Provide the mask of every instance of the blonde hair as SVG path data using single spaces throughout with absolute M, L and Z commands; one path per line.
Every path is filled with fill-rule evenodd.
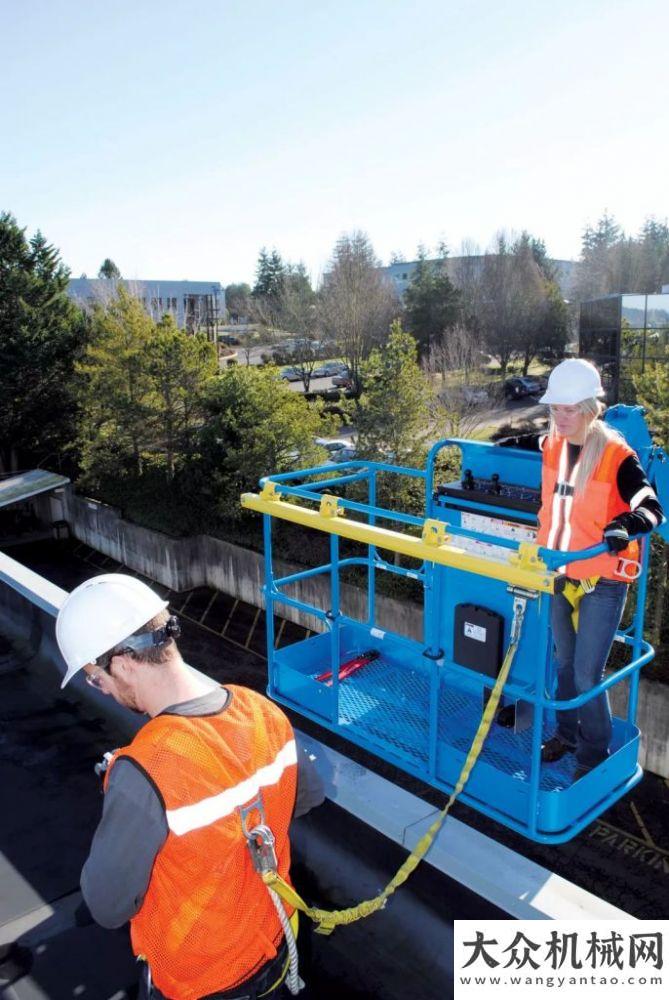
M 605 405 L 595 398 L 589 398 L 576 404 L 578 411 L 589 419 L 584 442 L 580 456 L 579 465 L 574 488 L 576 494 L 582 494 L 600 462 L 605 449 L 609 442 L 623 442 L 624 440 L 620 434 L 600 419 L 605 411 Z M 559 436 L 553 416 L 551 411 L 549 435 L 553 439 Z

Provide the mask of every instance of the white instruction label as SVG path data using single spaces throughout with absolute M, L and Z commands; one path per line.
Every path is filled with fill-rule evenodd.
M 461 515 L 461 526 L 470 530 L 475 530 L 485 534 L 526 542 L 535 542 L 537 529 L 530 525 L 510 520 L 485 516 L 463 511 Z
M 485 627 L 479 626 L 469 622 L 464 622 L 464 631 L 465 637 L 471 638 L 481 642 L 486 642 L 487 629 Z
M 461 515 L 461 526 L 466 529 L 478 531 L 487 535 L 507 538 L 519 542 L 529 542 L 534 543 L 536 540 L 537 528 L 505 519 L 494 518 L 463 511 Z M 468 552 L 503 563 L 508 563 L 512 551 L 490 542 L 454 535 L 454 544 Z

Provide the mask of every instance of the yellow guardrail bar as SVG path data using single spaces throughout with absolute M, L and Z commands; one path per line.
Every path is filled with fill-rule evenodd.
M 443 521 L 425 520 L 422 537 L 418 538 L 401 532 L 359 522 L 342 516 L 336 497 L 325 494 L 321 500 L 320 510 L 315 510 L 281 500 L 274 483 L 269 482 L 261 494 L 246 493 L 241 496 L 241 505 L 245 508 L 328 533 L 403 554 L 413 558 L 455 568 L 539 592 L 553 593 L 556 574 L 549 571 L 538 555 L 538 547 L 527 543 L 521 543 L 517 554 L 510 551 L 508 564 L 470 553 L 454 544 L 447 533 L 448 527 Z

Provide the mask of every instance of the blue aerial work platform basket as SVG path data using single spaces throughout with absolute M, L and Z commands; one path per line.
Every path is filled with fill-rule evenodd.
M 555 671 L 550 609 L 556 581 L 566 564 L 607 551 L 604 544 L 571 554 L 537 547 L 534 543 L 540 497 L 541 454 L 467 440 L 447 439 L 432 447 L 425 471 L 366 461 L 353 461 L 265 477 L 259 494 L 244 494 L 242 505 L 264 515 L 269 696 L 441 790 L 451 794 L 470 749 L 518 610 L 523 612 L 522 635 L 504 691 L 504 701 L 516 705 L 514 728 L 492 727 L 460 798 L 470 806 L 534 840 L 550 844 L 569 840 L 636 784 L 643 774 L 638 763 L 639 731 L 635 724 L 640 669 L 653 658 L 653 650 L 643 637 L 650 546 L 643 536 L 635 609 L 631 626 L 616 633 L 616 640 L 631 648 L 631 661 L 588 692 L 562 703 L 553 698 Z M 577 781 L 573 754 L 551 764 L 540 761 L 541 743 L 554 732 L 556 711 L 575 708 L 624 681 L 628 685 L 627 716 L 615 719 L 609 758 Z M 377 626 L 376 576 L 388 572 L 418 580 L 424 593 L 422 642 Z M 283 519 L 329 535 L 329 563 L 276 579 L 272 568 L 272 517 Z M 615 406 L 605 417 L 634 447 L 647 474 L 665 500 L 669 497 L 669 464 L 661 449 L 653 445 L 640 407 Z M 425 518 L 380 508 L 376 501 L 379 476 L 389 473 L 424 480 L 426 500 Z M 288 606 L 318 618 L 323 632 L 291 645 L 275 648 L 274 605 Z M 349 566 L 363 567 L 367 575 L 367 615 L 358 621 L 341 611 L 340 571 Z M 437 455 L 447 445 L 461 450 L 462 473 L 460 481 L 434 486 Z M 303 599 L 315 576 L 329 577 L 329 594 L 322 607 Z M 350 500 L 335 493 L 353 482 L 367 484 L 367 502 Z M 362 544 L 364 555 L 340 557 L 340 537 Z M 400 553 L 418 561 L 413 570 L 382 557 L 380 551 Z M 669 538 L 666 522 L 657 531 Z

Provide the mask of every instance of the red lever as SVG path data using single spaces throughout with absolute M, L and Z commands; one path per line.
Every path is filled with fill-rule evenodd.
M 350 676 L 357 671 L 380 657 L 380 652 L 377 650 L 370 650 L 353 658 L 350 660 L 340 665 L 338 676 L 340 682 Z M 332 686 L 333 681 L 332 679 L 333 675 L 331 670 L 320 674 L 315 678 L 319 682 L 323 682 L 328 686 Z

